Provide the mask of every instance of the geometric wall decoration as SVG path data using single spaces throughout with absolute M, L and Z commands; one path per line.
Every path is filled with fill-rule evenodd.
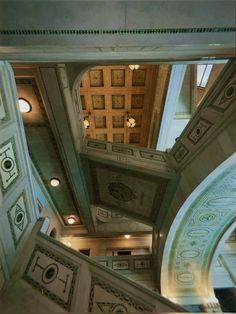
M 15 149 L 15 142 L 13 138 L 11 138 L 11 139 L 4 143 L 0 145 L 0 181 L 3 192 L 7 190 L 17 177 L 19 173 L 19 170 L 17 164 Z
M 9 209 L 7 213 L 8 217 L 8 222 L 9 220 L 12 235 L 15 247 L 17 247 L 18 244 L 28 226 L 30 222 L 30 218 L 28 212 L 25 195 L 26 194 L 22 193 L 17 200 L 13 206 Z
M 133 155 L 134 154 L 133 149 L 126 147 L 122 146 L 112 145 L 112 151 L 118 153 L 129 155 Z M 114 134 L 113 134 L 113 136 L 117 135 L 117 138 L 120 134 Z M 115 139 L 114 142 L 117 142 Z
M 87 146 L 93 148 L 99 149 L 102 150 L 106 150 L 106 146 L 107 147 L 106 143 L 97 142 L 90 140 L 87 142 Z
M 201 138 L 209 129 L 212 125 L 212 123 L 202 118 L 200 118 L 198 122 L 189 133 L 187 137 L 193 144 L 196 144 Z
M 134 268 L 137 269 L 150 269 L 151 265 L 150 267 L 150 259 L 135 259 L 134 262 Z
M 98 302 L 96 303 L 99 308 L 101 312 L 105 312 L 105 313 L 109 312 L 114 313 L 128 313 L 127 309 L 124 305 L 120 304 L 113 303 L 107 302 Z
M 71 263 L 71 261 L 60 257 L 53 252 L 38 245 L 37 244 L 31 257 L 24 274 L 23 279 L 40 291 L 43 294 L 64 308 L 70 310 L 78 268 L 78 266 Z
M 107 311 L 115 313 L 133 313 L 148 312 L 152 312 L 154 309 L 152 305 L 145 303 L 140 300 L 133 299 L 131 296 L 113 286 L 109 285 L 111 284 L 104 281 L 94 277 L 92 277 L 92 281 L 91 285 L 89 305 L 88 312 L 92 312 L 96 313 L 103 312 L 107 312 Z
M 114 260 L 116 261 L 112 261 L 112 268 L 115 270 L 125 270 L 129 269 L 129 261 L 127 260 Z
M 173 152 L 173 156 L 178 164 L 179 163 L 185 158 L 185 157 L 189 152 L 189 150 L 181 143 L 174 153 Z
M 224 112 L 228 109 L 230 105 L 235 104 L 236 94 L 236 84 L 235 77 L 232 77 L 232 79 L 228 81 L 225 88 L 224 89 L 224 93 L 219 95 L 219 96 L 214 102 L 210 103 L 209 107 L 211 107 L 215 110 L 219 111 L 220 112 Z
M 151 159 L 153 160 L 165 162 L 166 159 L 165 158 L 163 154 L 163 153 L 152 152 L 148 151 L 141 151 L 139 152 L 141 157 L 147 159 Z

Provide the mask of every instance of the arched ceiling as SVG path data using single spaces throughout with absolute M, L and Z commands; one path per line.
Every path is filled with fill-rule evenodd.
M 236 161 L 236 154 L 234 154 L 224 162 L 209 175 L 191 194 L 181 208 L 173 222 L 165 244 L 162 266 L 162 282 L 161 289 L 163 295 L 178 303 L 187 304 L 201 304 L 213 302 L 214 298 L 214 293 L 210 277 L 210 268 L 217 245 L 223 236 L 235 221 L 236 217 L 236 179 L 235 175 Z

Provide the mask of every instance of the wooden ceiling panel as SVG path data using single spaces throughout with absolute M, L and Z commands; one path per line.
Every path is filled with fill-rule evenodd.
M 112 95 L 112 109 L 124 109 L 125 107 L 125 95 L 121 95 L 117 94 L 119 95 Z
M 93 109 L 96 110 L 101 109 L 99 110 L 105 109 L 105 99 L 104 95 L 92 95 L 92 101 Z
M 113 128 L 124 128 L 124 116 L 113 116 L 112 119 L 112 124 Z
M 140 143 L 140 133 L 130 133 L 130 141 L 129 139 L 130 143 L 131 144 L 135 144 Z
M 114 69 L 112 70 L 111 71 L 111 86 L 116 87 L 124 87 L 125 85 L 125 69 Z
M 103 87 L 104 85 L 103 74 L 103 70 L 90 70 L 89 74 L 90 80 L 90 86 L 93 87 Z
M 106 116 L 95 116 L 94 118 L 95 128 L 106 128 Z
M 114 133 L 113 136 L 113 142 L 118 143 L 124 143 L 124 133 Z
M 134 109 L 142 109 L 144 106 L 144 94 L 132 94 L 131 99 L 131 108 Z
M 139 69 L 134 71 L 133 70 L 132 81 L 132 86 L 145 86 L 146 76 L 146 74 L 147 70 L 145 69 Z

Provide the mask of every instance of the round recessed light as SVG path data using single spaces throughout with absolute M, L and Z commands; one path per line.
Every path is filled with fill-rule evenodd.
M 56 187 L 60 185 L 61 181 L 57 178 L 51 178 L 50 180 L 50 184 L 52 187 Z
M 18 99 L 20 111 L 23 113 L 28 113 L 32 110 L 32 106 L 31 105 L 26 99 L 20 98 Z
M 70 223 L 70 225 L 75 223 L 76 220 L 75 217 L 71 217 L 73 216 L 69 217 L 67 220 L 69 225 Z
M 127 234 L 123 236 L 127 239 L 131 238 L 130 237 L 130 236 L 131 235 Z

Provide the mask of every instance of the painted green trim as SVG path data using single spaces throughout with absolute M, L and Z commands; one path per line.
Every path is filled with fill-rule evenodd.
M 47 29 L 20 29 L 4 30 L 0 30 L 0 35 L 131 35 L 143 35 L 150 34 L 148 35 L 159 34 L 169 34 L 192 33 L 207 33 L 234 32 L 236 31 L 236 27 L 194 27 L 190 28 L 162 28 L 148 29 L 150 28 L 144 29 L 100 29 L 102 30 L 96 29 Z

